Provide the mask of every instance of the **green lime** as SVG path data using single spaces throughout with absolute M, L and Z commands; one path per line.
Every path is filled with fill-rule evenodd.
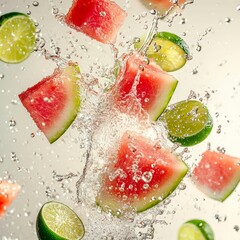
M 150 58 L 154 59 L 154 60 L 163 70 L 168 72 L 175 71 L 179 69 L 184 66 L 190 54 L 188 45 L 186 43 L 183 39 L 176 35 L 168 32 L 158 32 L 154 37 L 147 51 L 147 56 Z M 141 45 L 142 46 L 145 39 L 143 37 L 139 42 L 135 43 L 135 49 L 140 49 Z
M 26 15 L 22 13 L 15 12 L 11 12 L 1 16 L 0 19 L 0 60 L 9 63 L 18 63 L 24 60 L 30 55 L 34 48 L 36 40 L 35 35 L 36 28 L 34 22 Z
M 81 240 L 84 235 L 85 231 L 84 226 L 80 218 L 76 214 L 76 213 L 67 206 L 61 203 L 57 202 L 48 202 L 43 205 L 37 217 L 36 227 L 37 233 L 39 240 Z
M 214 234 L 212 229 L 208 223 L 202 220 L 196 219 L 188 221 L 181 226 L 178 232 L 178 240 L 214 240 Z
M 185 100 L 187 101 L 182 101 L 174 104 L 167 109 L 161 118 L 166 127 L 169 137 L 171 141 L 180 143 L 183 146 L 191 146 L 199 143 L 205 139 L 210 133 L 212 129 L 213 125 L 212 118 L 206 106 L 200 102 L 195 100 Z

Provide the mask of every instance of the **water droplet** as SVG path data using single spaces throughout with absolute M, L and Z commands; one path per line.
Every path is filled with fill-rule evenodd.
M 144 184 L 143 186 L 143 190 L 144 188 L 145 190 L 149 188 L 149 185 L 148 184 Z
M 236 8 L 237 11 L 240 11 L 240 6 L 239 4 Z
M 199 53 L 202 49 L 202 47 L 198 44 L 196 48 L 196 49 Z
M 3 79 L 4 78 L 4 74 L 0 74 L 0 79 Z
M 55 15 L 59 13 L 59 9 L 55 6 L 53 6 L 52 9 L 52 13 Z
M 142 176 L 142 180 L 147 183 L 149 183 L 152 179 L 153 175 L 152 172 L 147 171 L 143 173 Z
M 31 4 L 36 7 L 39 6 L 39 2 L 37 1 L 35 1 Z
M 181 24 L 185 24 L 186 23 L 186 19 L 184 18 L 182 18 L 179 23 Z
M 100 15 L 101 17 L 105 17 L 106 16 L 106 12 L 102 11 L 101 10 Z
M 16 121 L 11 119 L 9 122 L 9 125 L 10 129 L 11 129 L 16 126 Z
M 228 23 L 229 23 L 233 20 L 231 18 L 227 17 L 226 19 L 225 17 L 225 22 Z
M 233 228 L 237 233 L 240 229 L 240 227 L 237 225 L 236 224 Z

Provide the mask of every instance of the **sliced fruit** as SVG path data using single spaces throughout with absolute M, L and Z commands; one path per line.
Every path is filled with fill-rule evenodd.
M 177 142 L 183 146 L 191 146 L 199 143 L 205 139 L 210 133 L 212 129 L 213 125 L 212 118 L 208 111 L 207 107 L 200 102 L 195 100 L 185 100 L 180 102 L 176 103 L 169 107 L 161 117 L 162 120 L 166 126 L 167 132 L 171 141 Z
M 146 53 L 148 57 L 153 59 L 163 70 L 168 72 L 175 71 L 183 67 L 185 64 L 190 54 L 189 48 L 185 41 L 183 39 L 176 35 L 172 33 L 166 32 L 158 32 L 154 37 Z M 143 44 L 146 38 L 142 38 L 140 41 L 135 43 L 135 49 L 140 49 Z
M 158 10 L 159 12 L 163 14 L 164 13 L 168 10 L 170 10 L 171 7 L 174 7 L 174 5 L 177 5 L 178 2 L 178 5 L 181 5 L 185 3 L 187 1 L 185 0 L 180 0 L 176 1 L 172 0 L 141 0 L 147 7 L 152 9 L 154 8 Z M 175 2 L 177 3 L 174 4 L 174 2 Z
M 35 85 L 19 95 L 20 100 L 24 106 L 28 111 L 38 127 L 46 136 L 50 143 L 52 143 L 58 139 L 67 129 L 69 127 L 76 117 L 80 106 L 80 97 L 78 81 L 79 68 L 75 65 L 69 63 L 69 66 L 64 69 L 56 69 L 52 75 L 45 78 L 41 81 Z
M 148 62 L 141 56 L 133 54 L 134 55 L 127 55 L 123 57 L 122 65 L 118 76 L 116 85 L 114 86 L 115 96 L 116 103 L 120 106 L 123 106 L 123 110 L 127 108 L 126 104 L 126 100 L 130 99 L 135 100 L 137 99 L 140 103 L 142 108 L 147 112 L 152 120 L 156 120 L 165 109 L 173 94 L 177 85 L 178 81 L 172 76 L 165 72 L 161 70 L 159 66 L 151 60 Z
M 214 240 L 214 234 L 212 229 L 208 223 L 203 220 L 195 219 L 188 221 L 181 226 L 178 233 L 178 240 Z
M 81 220 L 74 211 L 67 206 L 61 203 L 52 201 L 44 204 L 41 209 L 37 217 L 36 228 L 37 233 L 39 240 L 48 240 L 52 239 L 57 240 L 78 240 L 82 239 L 85 233 L 84 225 Z
M 127 15 L 125 11 L 120 8 L 117 4 L 112 1 L 108 0 L 75 0 L 66 16 L 65 20 L 68 25 L 78 31 L 80 31 L 93 38 L 94 39 L 103 43 L 112 43 L 115 41 L 117 33 Z
M 0 182 L 0 218 L 4 215 L 6 211 L 12 202 L 16 197 L 18 193 L 20 190 L 20 185 L 19 185 L 16 183 L 12 183 L 8 181 L 3 181 L 5 180 L 1 181 Z
M 160 202 L 173 192 L 187 172 L 188 168 L 180 159 L 173 154 L 150 141 L 144 137 L 131 132 L 126 132 L 120 141 L 120 145 L 117 151 L 114 161 L 109 164 L 100 179 L 102 186 L 97 197 L 97 203 L 104 211 L 108 211 L 117 216 L 129 211 L 140 212 L 147 210 Z
M 203 156 L 197 167 L 193 170 L 192 178 L 198 188 L 205 194 L 209 197 L 216 200 L 220 201 L 224 201 L 234 190 L 238 184 L 240 180 L 240 158 L 233 157 L 225 154 L 212 151 L 207 151 L 203 153 Z
M 34 22 L 26 15 L 22 13 L 16 12 L 12 12 L 1 16 L 0 19 L 0 60 L 9 63 L 18 63 L 24 60 L 29 57 L 34 48 L 35 44 L 35 34 L 36 28 Z

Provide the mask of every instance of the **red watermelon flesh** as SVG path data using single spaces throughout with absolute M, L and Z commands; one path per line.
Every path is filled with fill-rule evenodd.
M 5 213 L 7 209 L 15 198 L 20 190 L 20 186 L 19 185 L 15 183 L 11 183 L 7 181 L 0 181 L 0 217 L 2 217 Z
M 174 92 L 178 82 L 174 77 L 165 72 L 154 62 L 151 59 L 148 64 L 143 57 L 135 54 L 130 55 L 125 55 L 123 58 L 123 63 L 121 67 L 118 75 L 117 82 L 113 89 L 117 105 L 122 106 L 126 108 L 126 100 L 138 98 L 136 99 L 140 102 L 141 106 L 149 115 L 152 120 L 156 120 L 165 109 L 167 106 Z
M 45 78 L 41 81 L 35 85 L 19 95 L 20 100 L 24 106 L 28 111 L 38 127 L 46 136 L 50 143 L 52 143 L 58 139 L 67 129 L 76 117 L 80 106 L 79 86 L 77 82 L 79 80 L 77 76 L 79 72 L 78 67 L 72 64 L 68 64 L 70 65 L 64 69 L 56 69 L 52 75 Z
M 94 39 L 103 43 L 112 43 L 115 41 L 117 33 L 123 22 L 126 16 L 126 12 L 120 8 L 117 4 L 112 1 L 106 0 L 75 0 L 72 6 L 66 16 L 65 20 L 68 25 L 78 31 L 80 31 L 93 38 Z
M 163 13 L 168 10 L 173 6 L 174 6 L 174 5 L 173 1 L 169 0 L 144 0 L 142 1 L 146 4 L 148 4 L 148 6 L 152 8 L 156 8 L 158 10 L 162 13 Z M 176 4 L 181 5 L 183 4 L 187 1 L 185 0 L 178 0 L 178 3 Z
M 187 172 L 188 168 L 180 159 L 167 150 L 160 147 L 144 137 L 131 132 L 126 132 L 122 138 L 114 161 L 108 165 L 102 176 L 101 181 L 102 186 L 97 197 L 97 203 L 105 211 L 110 211 L 112 214 L 117 215 L 126 210 L 141 212 L 147 210 L 161 201 L 171 194 L 181 181 Z
M 199 189 L 208 196 L 219 201 L 224 201 L 234 190 L 238 184 L 240 180 L 240 158 L 233 157 L 226 154 L 216 152 L 212 151 L 207 151 L 203 153 L 203 156 L 197 167 L 196 166 L 193 172 L 193 180 Z

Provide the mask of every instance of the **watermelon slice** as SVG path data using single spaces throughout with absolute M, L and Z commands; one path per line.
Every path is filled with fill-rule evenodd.
M 93 38 L 94 39 L 103 43 L 112 43 L 115 41 L 117 33 L 127 15 L 125 11 L 120 8 L 117 4 L 112 1 L 108 0 L 75 0 L 65 18 L 66 23 L 71 27 L 78 31 L 80 31 Z
M 199 189 L 205 194 L 211 198 L 220 201 L 224 201 L 234 190 L 238 184 L 240 180 L 240 158 L 233 157 L 228 155 L 212 151 L 207 151 L 203 153 L 203 156 L 200 162 L 193 172 L 193 180 Z
M 0 181 L 0 218 L 4 215 L 7 209 L 15 198 L 20 190 L 20 185 L 6 181 Z
M 97 197 L 97 203 L 104 211 L 108 211 L 115 215 L 123 214 L 128 211 L 141 212 L 146 210 L 152 207 L 164 199 L 171 194 L 181 181 L 187 172 L 188 168 L 180 159 L 165 149 L 160 147 L 144 137 L 131 132 L 126 132 L 120 141 L 120 144 L 114 161 L 107 166 L 106 169 L 102 175 L 101 182 L 102 186 Z
M 77 74 L 79 73 L 79 69 L 76 65 L 70 64 L 64 69 L 56 69 L 52 75 L 45 78 L 41 81 L 35 85 L 19 95 L 20 100 L 24 106 L 28 111 L 38 127 L 45 135 L 51 144 L 55 141 L 64 133 L 74 120 L 76 118 L 80 105 L 80 100 L 78 80 Z
M 140 103 L 142 108 L 149 114 L 151 120 L 156 120 L 165 109 L 169 102 L 174 92 L 178 82 L 175 78 L 162 70 L 155 62 L 150 59 L 148 64 L 143 57 L 138 55 L 133 54 L 131 55 L 125 55 L 123 58 L 123 65 L 120 70 L 117 80 L 116 86 L 114 86 L 115 90 L 116 101 L 117 105 L 122 106 L 126 105 L 126 100 L 129 100 L 129 98 L 137 99 Z
M 172 3 L 176 1 L 170 0 L 142 0 L 145 5 L 151 8 L 155 8 L 156 9 L 161 13 L 163 13 L 170 9 L 170 8 L 174 6 L 174 3 Z M 178 0 L 177 3 L 179 5 L 181 5 L 185 3 L 187 1 L 185 0 Z

